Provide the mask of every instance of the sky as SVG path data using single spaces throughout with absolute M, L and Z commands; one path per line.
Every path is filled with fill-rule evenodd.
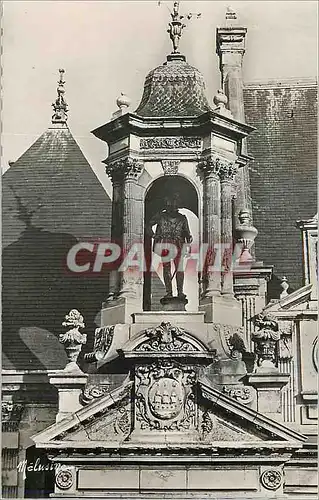
M 80 147 L 108 192 L 110 185 L 101 162 L 107 155 L 107 146 L 89 132 L 110 120 L 112 113 L 117 109 L 116 100 L 122 91 L 132 99 L 131 111 L 135 110 L 142 95 L 144 80 L 149 71 L 163 62 L 171 49 L 167 28 L 173 2 L 141 1 L 11 1 L 4 1 L 2 25 L 3 29 L 2 88 L 3 103 L 2 124 L 2 171 L 7 170 L 9 161 L 15 161 L 49 127 L 52 113 L 51 103 L 55 100 L 59 68 L 65 68 L 66 98 L 70 109 L 68 124 Z M 242 25 L 248 28 L 244 66 L 244 81 L 313 77 L 317 75 L 317 1 L 256 1 L 235 1 L 230 4 L 236 11 Z M 197 67 L 205 77 L 208 98 L 210 102 L 220 85 L 218 61 L 215 51 L 215 27 L 223 25 L 228 2 L 211 0 L 205 1 L 181 2 L 181 13 L 202 13 L 199 19 L 193 18 L 185 29 L 180 44 L 180 49 L 186 56 L 189 63 Z

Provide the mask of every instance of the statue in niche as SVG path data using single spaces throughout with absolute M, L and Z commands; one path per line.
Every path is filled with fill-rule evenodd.
M 179 198 L 176 194 L 171 197 L 165 198 L 165 209 L 153 217 L 149 224 L 149 233 L 154 238 L 153 251 L 158 254 L 157 244 L 170 244 L 175 245 L 177 252 L 176 256 L 167 262 L 163 260 L 163 275 L 166 292 L 165 298 L 172 297 L 172 282 L 176 274 L 176 281 L 178 297 L 183 299 L 187 298 L 183 292 L 184 280 L 184 272 L 178 269 L 182 258 L 184 257 L 183 250 L 185 244 L 189 244 L 193 241 L 186 216 L 180 214 L 178 210 L 179 204 Z M 172 275 L 172 261 L 174 261 L 175 270 Z M 157 225 L 155 235 L 152 229 L 153 225 Z M 159 256 L 164 257 L 162 249 Z

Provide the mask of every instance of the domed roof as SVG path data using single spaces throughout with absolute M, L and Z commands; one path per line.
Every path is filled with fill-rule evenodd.
M 145 81 L 142 99 L 135 113 L 141 116 L 150 117 L 196 116 L 206 112 L 211 109 L 205 95 L 205 83 L 202 74 L 195 68 L 187 63 L 184 56 L 177 54 L 172 54 L 167 57 L 167 62 L 157 67 L 148 74 Z

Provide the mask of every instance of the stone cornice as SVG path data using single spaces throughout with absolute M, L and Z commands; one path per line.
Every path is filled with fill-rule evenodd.
M 164 117 L 166 118 L 141 117 L 132 113 L 128 113 L 99 127 L 92 132 L 96 137 L 110 144 L 132 133 L 142 137 L 151 134 L 154 136 L 164 136 L 169 135 L 178 137 L 183 136 L 190 136 L 197 137 L 202 136 L 210 132 L 214 132 L 218 133 L 224 137 L 240 140 L 248 136 L 255 128 L 232 118 L 220 115 L 212 111 L 209 111 L 199 116 L 193 117 Z

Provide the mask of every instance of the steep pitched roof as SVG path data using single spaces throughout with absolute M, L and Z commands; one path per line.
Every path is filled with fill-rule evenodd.
M 56 338 L 65 314 L 76 306 L 85 316 L 88 328 L 93 328 L 93 322 L 107 293 L 108 277 L 73 276 L 67 271 L 65 263 L 68 250 L 80 239 L 109 237 L 111 224 L 111 201 L 83 154 L 67 126 L 62 123 L 55 123 L 8 169 L 3 178 L 3 335 L 4 369 L 28 369 L 63 368 L 66 362 Z
M 281 278 L 286 275 L 292 293 L 303 285 L 302 266 L 302 245 L 300 232 L 296 225 L 296 220 L 311 218 L 317 209 L 317 85 L 315 81 L 304 80 L 275 81 L 246 84 L 244 91 L 244 98 L 246 121 L 258 129 L 248 137 L 248 152 L 255 158 L 250 167 L 251 190 L 254 224 L 259 231 L 256 241 L 256 256 L 267 265 L 274 265 L 274 279 L 270 285 L 271 298 L 279 298 Z

